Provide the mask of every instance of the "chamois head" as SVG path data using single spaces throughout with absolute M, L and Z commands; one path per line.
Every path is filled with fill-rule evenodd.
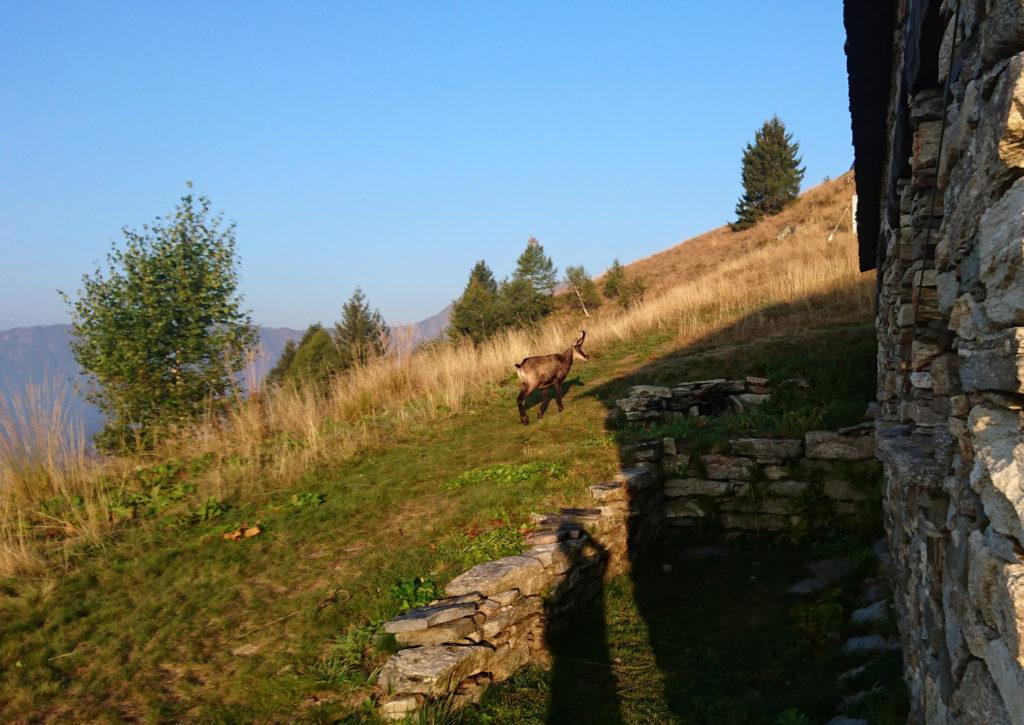
M 576 360 L 585 361 L 589 361 L 589 355 L 583 351 L 582 346 L 586 335 L 586 331 L 581 331 L 580 337 L 573 343 L 572 350 L 573 358 Z

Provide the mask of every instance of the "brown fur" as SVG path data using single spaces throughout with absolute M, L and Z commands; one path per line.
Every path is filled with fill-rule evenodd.
M 562 394 L 562 385 L 570 370 L 575 359 L 586 361 L 590 357 L 581 349 L 587 332 L 581 330 L 581 335 L 565 352 L 525 358 L 521 363 L 516 364 L 517 374 L 521 382 L 520 391 L 517 397 L 517 403 L 521 422 L 525 425 L 530 422 L 525 409 L 525 401 L 532 392 L 539 389 L 544 392 L 539 412 L 538 419 L 543 418 L 549 403 L 550 390 L 553 386 L 559 412 L 563 411 Z

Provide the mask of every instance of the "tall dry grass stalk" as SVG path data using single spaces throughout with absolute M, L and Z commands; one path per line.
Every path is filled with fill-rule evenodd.
M 105 471 L 113 470 L 112 462 L 102 461 L 92 456 L 81 424 L 74 421 L 70 408 L 75 399 L 70 385 L 52 379 L 38 385 L 30 384 L 24 390 L 0 399 L 0 574 L 36 572 L 44 570 L 54 557 L 61 559 L 67 548 L 84 540 L 99 542 L 107 518 L 101 498 L 97 496 L 96 482 Z
M 326 391 L 307 388 L 273 388 L 248 396 L 224 418 L 204 420 L 186 435 L 166 442 L 155 457 L 193 456 L 212 451 L 218 461 L 203 482 L 211 494 L 225 496 L 260 488 L 289 485 L 313 466 L 335 463 L 407 429 L 409 425 L 452 414 L 512 374 L 512 364 L 529 355 L 565 349 L 583 322 L 564 316 L 528 329 L 506 330 L 481 345 L 461 344 L 431 346 L 412 353 L 407 341 L 387 357 L 338 375 Z M 624 313 L 607 306 L 586 321 L 588 347 L 597 352 L 612 343 L 656 331 L 670 335 L 682 346 L 729 328 L 737 331 L 823 324 L 842 319 L 868 319 L 873 301 L 873 283 L 857 271 L 856 246 L 848 225 L 827 239 L 848 199 L 849 178 L 815 188 L 784 213 L 738 235 L 719 229 L 670 251 L 631 265 L 653 279 L 654 295 Z M 27 557 L 39 556 L 24 528 L 39 517 L 33 508 L 45 497 L 84 497 L 87 510 L 100 511 L 103 503 L 96 482 L 102 471 L 126 470 L 134 461 L 98 461 L 88 456 L 80 435 L 70 435 L 60 409 L 41 417 L 28 414 L 29 400 L 11 420 L 33 419 L 28 437 L 11 437 L 0 449 L 0 573 L 19 571 Z M 662 268 L 682 272 L 675 280 L 655 275 Z M 99 529 L 101 516 L 93 516 L 92 526 Z M 510 425 L 514 424 L 513 405 L 509 402 Z M 713 251 L 713 263 L 700 261 Z M 787 226 L 796 231 L 779 234 Z

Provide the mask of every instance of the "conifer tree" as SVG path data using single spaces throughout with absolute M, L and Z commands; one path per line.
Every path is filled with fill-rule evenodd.
M 281 384 L 284 380 L 293 362 L 298 346 L 293 339 L 287 340 L 280 356 L 275 364 L 267 375 L 265 380 L 266 384 L 271 385 Z
M 539 294 L 551 296 L 557 282 L 557 271 L 550 257 L 546 256 L 543 247 L 535 237 L 529 237 L 526 248 L 517 260 L 517 267 L 513 275 L 513 279 L 524 279 L 529 281 L 533 289 Z
M 510 280 L 503 281 L 499 291 L 508 320 L 512 324 L 524 325 L 534 322 L 548 314 L 552 308 L 552 296 L 557 279 L 557 271 L 550 257 L 545 255 L 543 247 L 535 238 L 530 237 L 526 248 L 517 260 L 517 266 Z
M 286 380 L 299 384 L 324 385 L 345 366 L 342 354 L 329 333 L 320 323 L 309 326 L 299 344 L 286 376 Z
M 490 269 L 484 260 L 479 260 L 472 269 L 467 284 L 461 297 L 454 301 L 449 320 L 448 335 L 453 338 L 469 337 L 475 344 L 483 341 L 501 327 L 505 322 L 498 295 L 498 285 Z
M 626 273 L 624 267 L 616 257 L 604 277 L 604 295 L 611 300 L 619 296 L 622 287 L 626 280 Z
M 585 315 L 589 316 L 589 310 L 595 309 L 601 305 L 601 299 L 593 280 L 582 265 L 580 266 L 568 266 L 565 271 L 566 281 L 570 289 L 570 293 L 578 303 Z
M 742 164 L 743 193 L 736 206 L 737 221 L 731 224 L 733 231 L 750 227 L 763 216 L 776 214 L 798 197 L 805 170 L 801 165 L 802 159 L 799 155 L 799 144 L 792 139 L 792 134 L 787 132 L 784 124 L 777 116 L 773 116 L 756 132 L 753 144 L 748 143 L 743 153 Z
M 387 351 L 390 334 L 390 330 L 377 310 L 371 309 L 361 288 L 357 287 L 342 309 L 342 318 L 335 326 L 335 339 L 341 358 L 341 364 L 343 368 L 365 363 L 371 359 L 383 355 Z

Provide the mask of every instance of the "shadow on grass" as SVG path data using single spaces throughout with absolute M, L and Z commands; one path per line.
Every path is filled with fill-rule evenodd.
M 628 524 L 630 575 L 610 583 L 592 605 L 579 612 L 567 630 L 548 636 L 553 659 L 547 721 L 730 723 L 816 722 L 831 717 L 844 692 L 837 676 L 846 667 L 833 630 L 826 632 L 827 645 L 802 639 L 794 629 L 792 596 L 787 588 L 803 576 L 803 566 L 821 553 L 808 548 L 793 549 L 774 539 L 745 538 L 726 542 L 723 532 L 707 531 L 665 535 L 651 547 L 640 526 L 650 513 L 633 509 Z M 814 310 L 829 305 L 825 297 L 765 309 L 587 392 L 608 408 L 606 427 L 619 442 L 622 465 L 629 466 L 628 443 L 670 436 L 682 441 L 692 455 L 724 446 L 727 439 L 740 433 L 796 436 L 811 428 L 833 428 L 858 422 L 874 392 L 874 333 L 868 321 L 842 324 L 832 329 L 813 329 Z M 708 420 L 630 424 L 621 419 L 615 404 L 635 384 L 677 384 L 688 380 L 747 376 L 808 379 L 810 388 L 778 389 L 764 407 Z
M 836 555 L 858 556 L 881 531 L 881 512 L 862 533 L 827 532 L 798 546 L 779 537 L 726 536 L 724 531 L 665 529 L 662 538 L 645 549 L 639 526 L 649 512 L 631 508 L 628 521 L 629 574 L 606 579 L 590 604 L 572 611 L 565 629 L 546 632 L 552 670 L 528 669 L 486 695 L 484 722 L 612 723 L 631 722 L 800 724 L 829 721 L 848 695 L 863 689 L 876 692 L 874 704 L 865 700 L 860 711 L 874 723 L 895 723 L 906 717 L 897 652 L 872 662 L 856 680 L 841 680 L 839 675 L 859 663 L 841 652 L 842 637 L 861 633 L 849 623 L 849 611 L 861 605 L 858 580 L 801 601 L 788 592 L 790 586 L 806 576 L 807 562 Z M 762 310 L 679 349 L 651 356 L 668 342 L 664 335 L 617 343 L 646 361 L 639 367 L 586 391 L 607 409 L 606 429 L 618 444 L 622 466 L 633 465 L 628 448 L 634 442 L 672 436 L 692 455 L 725 448 L 730 438 L 751 433 L 795 438 L 807 430 L 835 428 L 859 422 L 875 388 L 875 344 L 872 323 L 851 313 L 830 323 L 816 314 L 817 309 L 835 310 L 828 298 L 814 298 Z M 772 400 L 761 407 L 716 418 L 639 424 L 622 421 L 615 402 L 637 384 L 677 385 L 688 380 L 743 377 L 806 378 L 810 387 L 774 388 Z
M 550 625 L 545 633 L 546 643 L 552 657 L 547 722 L 553 724 L 585 721 L 584 715 L 588 713 L 605 723 L 622 723 L 608 642 L 607 626 L 604 614 L 604 581 L 609 554 L 594 539 L 587 537 L 585 560 L 593 560 L 591 578 L 582 584 L 568 580 L 561 585 L 562 592 L 555 592 L 550 601 L 564 601 L 567 596 L 590 602 L 562 619 L 552 616 L 555 612 L 548 611 L 548 622 L 558 622 L 558 629 Z
M 546 395 L 550 395 L 550 402 L 556 405 L 555 412 L 559 412 L 557 409 L 557 401 L 554 395 L 553 387 L 547 389 L 539 389 L 530 394 L 524 403 L 524 409 L 528 415 L 531 409 L 541 405 Z M 565 399 L 570 391 L 575 387 L 582 387 L 584 384 L 579 376 L 565 380 L 562 385 L 562 391 L 563 403 L 566 403 Z M 515 400 L 513 397 L 512 404 L 514 410 Z M 534 416 L 531 422 L 535 421 L 538 417 Z

